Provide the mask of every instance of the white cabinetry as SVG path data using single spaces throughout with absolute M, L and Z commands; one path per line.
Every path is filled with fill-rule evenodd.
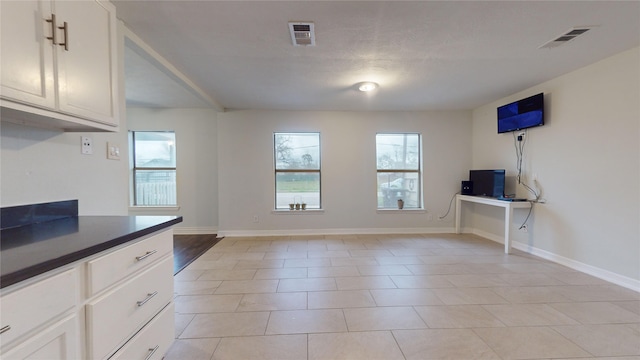
M 174 340 L 174 336 L 173 332 L 165 330 L 174 328 L 174 304 L 172 303 L 166 307 L 143 329 L 138 333 L 124 346 L 115 354 L 110 359 L 116 359 L 127 360 L 134 359 L 157 360 L 162 359 L 168 350 Z
M 91 296 L 96 294 L 126 277 L 134 273 L 148 267 L 148 265 L 168 254 L 171 254 L 173 250 L 173 239 L 165 233 L 161 233 L 148 239 L 132 244 L 128 246 L 87 262 L 88 278 L 88 295 Z
M 77 354 L 78 328 L 76 315 L 71 315 L 38 333 L 3 355 L 3 359 L 54 359 L 67 360 L 80 358 Z
M 54 359 L 70 359 L 77 358 L 77 318 L 75 313 L 76 299 L 78 291 L 78 281 L 76 269 L 71 269 L 37 282 L 0 298 L 1 326 L 5 331 L 0 336 L 0 342 L 2 347 L 25 335 L 28 339 L 1 357 L 8 359 L 27 359 L 31 358 Z
M 173 310 L 169 319 L 161 312 L 168 307 L 173 309 L 173 230 L 168 230 L 156 234 L 141 241 L 119 249 L 87 262 L 87 279 L 86 324 L 87 358 L 96 359 L 106 359 L 123 346 L 127 348 L 125 354 L 146 354 L 153 358 L 162 358 L 174 340 L 174 323 Z M 153 356 L 148 349 L 155 349 Z
M 32 0 L 4 1 L 0 2 L 1 63 L 0 94 L 4 120 L 11 120 L 72 130 L 98 130 L 117 131 L 119 112 L 117 37 L 115 9 L 109 2 L 93 0 L 87 1 L 62 1 Z
M 173 230 L 167 229 L 69 265 L 64 269 L 55 270 L 33 279 L 27 280 L 4 289 L 0 298 L 0 328 L 9 329 L 0 334 L 0 359 L 103 359 L 113 358 L 126 359 L 161 359 L 174 340 L 173 273 Z
M 99 359 L 104 358 L 119 347 L 117 346 L 128 340 L 167 305 L 171 302 L 173 295 L 173 283 L 166 280 L 172 278 L 173 264 L 171 257 L 166 257 L 161 262 L 115 288 L 87 305 L 87 329 L 88 341 L 91 346 L 89 357 L 93 359 Z
M 54 82 L 53 48 L 51 41 L 44 38 L 51 35 L 52 27 L 43 20 L 51 17 L 51 3 L 42 1 L 2 1 L 0 5 L 1 54 L 1 97 L 48 109 L 56 109 Z

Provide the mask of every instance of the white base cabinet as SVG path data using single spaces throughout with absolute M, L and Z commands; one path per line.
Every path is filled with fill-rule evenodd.
M 171 302 L 173 295 L 173 284 L 166 279 L 172 277 L 173 262 L 171 257 L 167 257 L 159 263 L 146 270 L 95 300 L 86 305 L 87 325 L 87 338 L 90 345 L 90 358 L 95 359 L 105 358 L 117 346 L 131 337 L 146 323 L 162 310 L 165 306 Z
M 6 329 L 0 336 L 0 359 L 15 359 L 161 359 L 174 340 L 173 275 L 173 229 L 168 229 L 108 250 L 78 262 L 3 289 L 0 298 L 0 329 Z
M 163 358 L 174 340 L 174 333 L 165 330 L 174 327 L 174 304 L 172 303 L 166 307 L 142 330 L 138 333 L 124 346 L 109 359 L 132 360 L 130 359 L 158 360 Z
M 3 354 L 2 358 L 7 360 L 16 359 L 59 359 L 64 360 L 77 359 L 81 358 L 78 354 L 78 328 L 76 316 L 71 315 L 38 333 L 11 350 Z
M 98 130 L 117 131 L 119 122 L 119 73 L 117 43 L 117 23 L 114 6 L 107 1 L 94 0 L 80 1 L 48 0 L 2 0 L 0 4 L 1 59 L 0 64 L 0 94 L 3 120 L 67 129 L 81 129 L 94 127 Z
M 77 269 L 70 269 L 40 281 L 4 296 L 0 297 L 0 320 L 3 328 L 7 329 L 0 337 L 0 346 L 3 346 L 41 326 L 46 324 L 75 309 L 79 287 Z

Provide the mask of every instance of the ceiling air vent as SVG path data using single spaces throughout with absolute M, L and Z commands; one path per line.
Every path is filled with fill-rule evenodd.
M 590 30 L 593 27 L 576 27 L 571 29 L 563 34 L 552 40 L 539 47 L 541 48 L 554 48 L 563 45 Z
M 315 46 L 315 41 L 314 24 L 311 22 L 289 22 L 289 28 L 293 45 L 296 46 Z

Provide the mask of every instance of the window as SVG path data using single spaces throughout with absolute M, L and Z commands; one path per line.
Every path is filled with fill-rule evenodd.
M 132 206 L 177 206 L 176 187 L 176 145 L 174 132 L 134 131 L 130 133 L 133 164 L 132 169 Z
M 404 208 L 422 208 L 421 183 L 421 155 L 420 134 L 410 133 L 403 134 L 376 134 L 377 176 L 377 197 L 379 209 L 399 208 L 398 200 L 402 199 L 404 203 Z
M 274 133 L 275 188 L 275 209 L 290 209 L 290 205 L 300 204 L 300 210 L 304 204 L 305 209 L 321 209 L 320 183 L 320 133 Z

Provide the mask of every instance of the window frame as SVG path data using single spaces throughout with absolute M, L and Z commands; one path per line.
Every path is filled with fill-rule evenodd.
M 295 173 L 318 173 L 318 199 L 319 203 L 317 208 L 306 208 L 305 212 L 323 211 L 322 202 L 322 148 L 321 133 L 318 131 L 274 131 L 272 138 L 273 161 L 274 177 L 273 190 L 274 188 L 274 212 L 289 212 L 291 211 L 289 207 L 278 207 L 278 174 Z M 276 139 L 277 135 L 287 135 L 285 134 L 298 135 L 316 134 L 318 141 L 318 168 L 316 169 L 301 168 L 291 169 L 278 169 L 277 159 Z M 300 214 L 300 211 L 295 212 Z
M 131 165 L 130 180 L 131 191 L 130 192 L 132 196 L 130 203 L 130 207 L 135 208 L 179 208 L 178 201 L 178 180 L 177 161 L 176 132 L 173 130 L 129 130 L 130 154 L 130 161 Z M 136 140 L 135 133 L 172 133 L 174 140 L 174 150 L 176 153 L 175 167 L 138 167 L 136 163 Z M 174 171 L 176 180 L 175 185 L 176 200 L 175 204 L 152 205 L 138 204 L 137 201 L 137 188 L 136 177 L 137 171 Z
M 406 207 L 406 200 L 402 210 L 414 211 L 419 210 L 424 210 L 424 197 L 423 174 L 423 163 L 422 140 L 422 134 L 418 132 L 382 132 L 376 133 L 375 140 L 375 152 L 376 160 L 375 158 L 376 174 L 376 204 L 378 204 L 378 194 L 379 190 L 378 181 L 380 174 L 391 173 L 417 174 L 417 206 L 413 207 Z M 378 135 L 416 135 L 418 140 L 417 149 L 417 154 L 418 158 L 417 161 L 418 169 L 398 169 L 394 168 L 388 169 L 380 169 L 378 166 L 378 161 L 377 157 L 378 153 Z M 389 206 L 383 206 L 377 205 L 377 210 L 387 211 L 388 210 L 400 210 L 397 205 Z

